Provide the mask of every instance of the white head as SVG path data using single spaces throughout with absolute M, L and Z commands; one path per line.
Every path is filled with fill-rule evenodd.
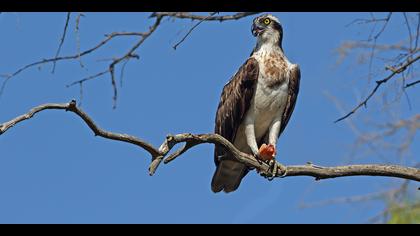
M 270 14 L 265 14 L 258 17 L 257 17 L 253 20 L 252 29 L 252 33 L 255 38 L 256 36 L 258 41 L 257 44 L 262 45 L 260 44 L 268 43 L 278 45 L 281 47 L 283 35 L 283 29 L 278 18 Z

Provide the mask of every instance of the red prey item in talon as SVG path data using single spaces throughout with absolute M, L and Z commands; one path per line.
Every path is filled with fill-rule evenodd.
M 275 156 L 276 155 L 276 151 L 274 145 L 270 144 L 269 145 L 263 144 L 262 144 L 259 150 L 259 159 L 263 160 L 264 161 L 268 161 L 272 160 Z

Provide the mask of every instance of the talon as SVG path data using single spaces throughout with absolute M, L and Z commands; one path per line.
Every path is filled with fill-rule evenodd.
M 280 176 L 278 177 L 283 178 L 287 176 L 287 169 L 285 169 L 283 174 Z
M 271 176 L 268 177 L 268 180 L 271 181 L 277 176 L 278 166 L 277 161 L 273 158 L 274 159 L 270 160 L 269 164 L 271 172 Z
M 254 157 L 260 165 L 263 163 L 261 157 L 260 159 L 259 153 L 254 153 L 253 155 Z M 257 172 L 259 173 L 258 169 Z

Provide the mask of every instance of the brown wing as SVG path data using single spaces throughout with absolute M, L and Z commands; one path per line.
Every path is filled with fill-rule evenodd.
M 259 72 L 258 62 L 254 58 L 250 58 L 242 65 L 238 71 L 224 87 L 223 90 L 216 115 L 215 126 L 215 133 L 219 134 L 231 142 L 234 141 L 237 130 L 250 106 Z M 218 166 L 218 156 L 223 155 L 224 150 L 216 145 L 215 150 L 215 162 Z
M 283 132 L 289 121 L 294 109 L 296 103 L 297 97 L 299 91 L 300 79 L 300 70 L 299 65 L 297 65 L 290 71 L 290 75 L 288 87 L 288 99 L 282 119 L 280 131 L 279 135 Z

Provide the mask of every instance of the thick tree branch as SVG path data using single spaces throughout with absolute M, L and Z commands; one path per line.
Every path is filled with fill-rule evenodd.
M 196 135 L 188 133 L 173 135 L 168 135 L 163 143 L 158 149 L 149 143 L 131 135 L 110 132 L 102 129 L 82 110 L 76 106 L 76 101 L 72 100 L 71 102 L 58 104 L 54 103 L 45 104 L 32 108 L 29 112 L 15 118 L 0 125 L 0 135 L 4 133 L 15 125 L 25 120 L 32 118 L 35 114 L 44 110 L 50 110 L 52 109 L 70 111 L 76 114 L 86 123 L 96 136 L 100 136 L 105 138 L 130 143 L 146 150 L 152 157 L 152 161 L 149 167 L 149 174 L 153 175 L 159 165 L 162 161 L 166 164 L 180 156 L 191 148 L 199 144 L 210 143 L 222 146 L 234 156 L 239 161 L 245 164 L 251 168 L 257 169 L 259 173 L 269 176 L 273 173 L 269 165 L 256 159 L 251 155 L 240 151 L 230 142 L 218 134 L 200 134 Z M 380 165 L 376 164 L 360 165 L 354 165 L 331 167 L 324 167 L 311 164 L 301 165 L 284 166 L 278 163 L 275 177 L 302 176 L 314 176 L 316 180 L 348 176 L 383 176 L 394 177 L 418 181 L 420 181 L 420 169 L 416 168 L 393 165 Z M 186 143 L 180 149 L 169 155 L 168 154 L 174 146 L 179 143 Z
M 49 110 L 53 109 L 70 111 L 78 115 L 88 125 L 90 129 L 94 132 L 95 136 L 100 136 L 104 138 L 130 143 L 138 146 L 144 149 L 149 152 L 153 156 L 158 156 L 159 154 L 158 150 L 151 145 L 144 141 L 136 137 L 129 135 L 109 132 L 100 128 L 94 123 L 93 119 L 89 117 L 86 113 L 76 106 L 76 101 L 72 100 L 71 102 L 67 103 L 50 103 L 41 105 L 33 108 L 27 113 L 17 117 L 11 120 L 0 125 L 0 136 L 16 124 L 28 119 L 32 118 L 35 114 L 44 110 Z

